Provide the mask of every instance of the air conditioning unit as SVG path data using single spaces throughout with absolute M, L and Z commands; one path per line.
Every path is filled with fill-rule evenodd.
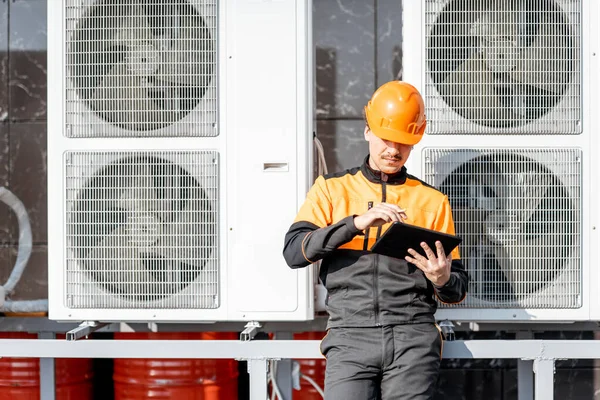
M 283 239 L 312 181 L 312 70 L 311 5 L 309 1 L 197 0 L 170 1 L 66 0 L 48 7 L 48 68 L 49 298 L 51 319 L 69 321 L 255 321 L 308 320 L 314 318 L 313 269 L 290 270 L 282 257 Z
M 593 319 L 598 313 L 598 242 L 597 235 L 598 143 L 595 136 L 598 83 L 597 76 L 598 66 L 594 52 L 598 46 L 598 32 L 592 16 L 598 14 L 598 3 L 590 0 L 481 1 L 461 0 L 404 1 L 404 46 L 404 79 L 417 85 L 425 96 L 428 124 L 426 137 L 414 150 L 408 165 L 410 171 L 446 194 L 452 206 L 457 234 L 462 237 L 461 257 L 471 278 L 467 298 L 458 305 L 440 304 L 436 318 L 463 321 L 572 321 Z

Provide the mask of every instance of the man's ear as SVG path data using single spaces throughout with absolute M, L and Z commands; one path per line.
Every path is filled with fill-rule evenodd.
M 364 133 L 364 137 L 366 141 L 369 141 L 370 138 L 369 135 L 370 132 L 368 126 L 365 126 Z

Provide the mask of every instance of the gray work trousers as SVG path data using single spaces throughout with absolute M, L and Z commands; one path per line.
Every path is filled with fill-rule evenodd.
M 433 323 L 418 323 L 378 327 L 356 328 L 330 328 L 321 343 L 321 352 L 326 358 L 325 400 L 429 400 L 433 397 L 438 378 L 443 340 L 439 327 Z

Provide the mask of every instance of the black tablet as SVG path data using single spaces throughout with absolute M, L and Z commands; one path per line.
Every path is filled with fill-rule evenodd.
M 447 256 L 463 241 L 460 237 L 400 222 L 394 222 L 390 227 L 375 243 L 371 249 L 372 252 L 396 258 L 403 259 L 409 254 L 407 249 L 412 248 L 424 256 L 424 251 L 420 245 L 421 242 L 425 242 L 437 254 L 435 242 L 439 240 L 442 245 Z

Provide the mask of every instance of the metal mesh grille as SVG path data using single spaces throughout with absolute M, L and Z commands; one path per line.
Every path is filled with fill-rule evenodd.
M 487 149 L 453 150 L 425 149 L 425 180 L 436 187 L 448 196 L 451 204 L 457 233 L 464 240 L 460 247 L 461 257 L 471 278 L 467 299 L 456 307 L 491 308 L 575 308 L 581 306 L 581 200 L 581 151 L 576 149 L 511 149 L 493 150 Z
M 580 39 L 581 1 L 568 0 L 537 0 L 525 1 L 503 0 L 426 0 L 426 64 L 427 68 L 425 92 L 428 121 L 428 132 L 432 134 L 451 133 L 498 133 L 575 134 L 581 132 L 580 65 L 581 58 Z
M 66 242 L 66 306 L 72 308 L 216 308 L 218 304 L 218 153 L 210 151 L 184 152 L 70 152 L 65 155 L 67 211 Z
M 119 0 L 87 1 L 83 7 L 80 0 L 66 0 L 66 59 L 67 96 L 66 133 L 68 137 L 217 136 L 217 94 L 216 35 L 217 31 L 216 0 L 202 0 L 191 3 L 185 0 L 159 2 L 147 0 Z

